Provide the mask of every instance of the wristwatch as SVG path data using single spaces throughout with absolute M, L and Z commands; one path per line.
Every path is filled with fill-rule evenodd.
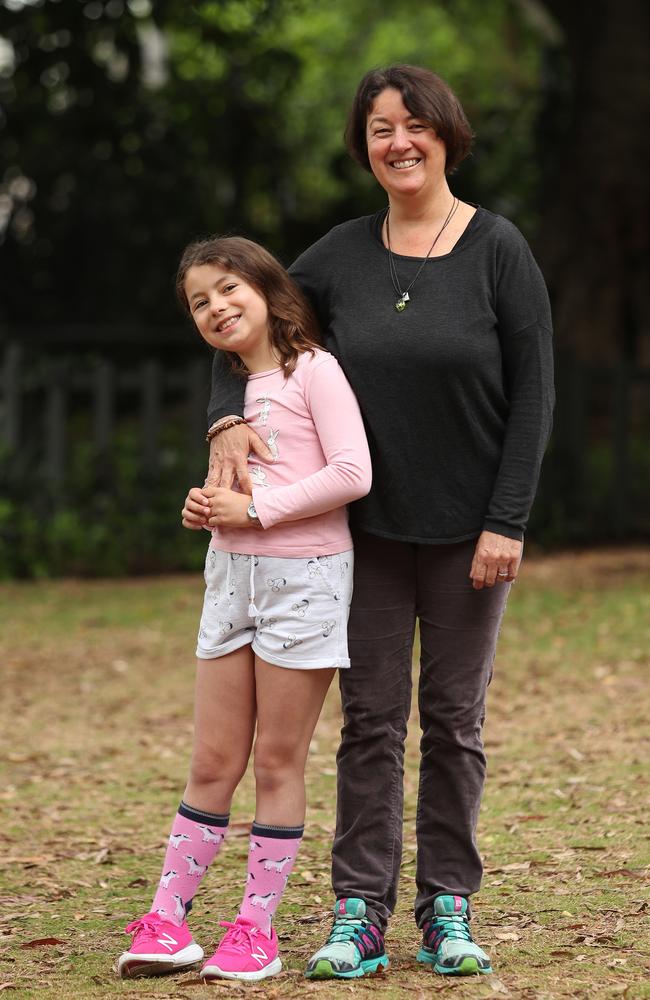
M 247 511 L 248 516 L 255 524 L 259 526 L 260 522 L 257 513 L 253 500 L 252 499 L 248 506 Z

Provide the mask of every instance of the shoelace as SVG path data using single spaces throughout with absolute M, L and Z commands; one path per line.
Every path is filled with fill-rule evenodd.
M 428 940 L 441 936 L 458 940 L 464 940 L 469 942 L 473 942 L 468 920 L 465 915 L 450 915 L 448 916 L 437 916 L 432 919 L 426 932 L 426 936 Z
M 346 942 L 355 937 L 358 931 L 363 929 L 365 925 L 361 919 L 356 919 L 348 917 L 340 917 L 336 916 L 328 939 L 328 943 L 337 943 Z
M 228 928 L 221 944 L 227 943 L 230 947 L 242 953 L 253 949 L 254 945 L 253 941 L 253 937 L 257 930 L 256 926 L 253 928 L 237 923 L 225 921 L 220 921 L 220 926 Z
M 136 935 L 135 936 L 134 940 L 143 935 L 155 936 L 158 932 L 158 927 L 156 922 L 152 919 L 145 917 L 136 920 L 127 925 L 124 932 Z

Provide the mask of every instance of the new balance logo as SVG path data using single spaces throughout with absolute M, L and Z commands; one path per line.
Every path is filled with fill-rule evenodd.
M 261 967 L 265 961 L 268 961 L 268 956 L 258 944 L 256 951 L 251 951 L 251 957 L 257 961 Z
M 178 941 L 169 934 L 167 932 L 163 932 L 162 936 L 157 939 L 158 943 L 169 950 L 170 954 L 173 950 L 174 946 L 178 945 Z

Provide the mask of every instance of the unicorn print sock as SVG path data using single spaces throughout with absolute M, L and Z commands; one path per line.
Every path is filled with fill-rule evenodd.
M 252 921 L 260 927 L 269 936 L 273 916 L 279 904 L 295 861 L 304 831 L 304 827 L 286 827 L 270 826 L 254 822 L 251 831 L 249 848 L 247 880 L 239 915 Z
M 229 820 L 229 815 L 216 815 L 192 808 L 182 801 L 172 827 L 160 881 L 150 911 L 157 913 L 164 919 L 180 926 L 184 921 L 191 908 L 191 902 L 209 866 L 218 852 L 225 837 Z

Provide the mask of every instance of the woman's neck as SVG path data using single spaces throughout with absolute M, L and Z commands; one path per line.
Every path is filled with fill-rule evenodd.
M 381 236 L 385 247 L 400 255 L 419 257 L 430 255 L 434 257 L 445 255 L 451 251 L 463 234 L 476 211 L 474 206 L 456 200 L 445 182 L 437 190 L 434 198 L 430 195 L 426 200 L 413 198 L 403 199 L 389 198 L 390 214 L 390 231 L 388 227 L 388 214 L 384 219 Z M 435 236 L 435 246 L 431 246 Z
M 419 195 L 408 195 L 400 197 L 389 196 L 390 222 L 392 228 L 400 227 L 407 228 L 415 226 L 434 226 L 438 220 L 441 224 L 446 218 L 453 203 L 454 197 L 451 192 L 445 178 L 432 193 L 430 190 Z

